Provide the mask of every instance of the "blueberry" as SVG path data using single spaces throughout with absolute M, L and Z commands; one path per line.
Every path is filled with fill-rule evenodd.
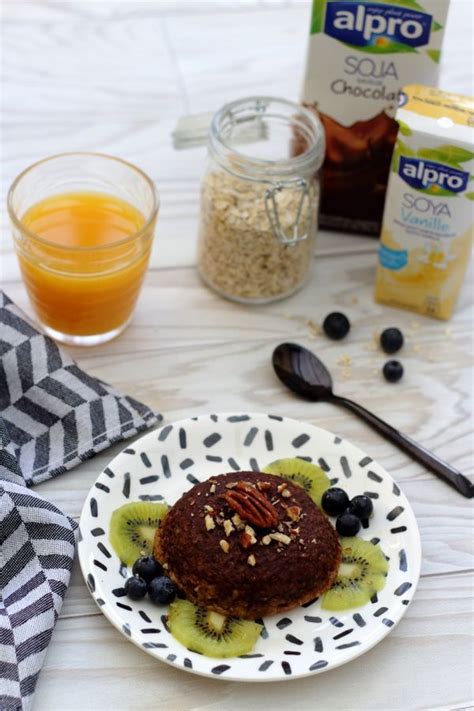
M 153 579 L 148 586 L 148 594 L 152 602 L 156 604 L 161 604 L 163 605 L 171 603 L 175 598 L 177 594 L 177 587 L 171 579 L 165 576 L 161 576 Z
M 146 595 L 147 589 L 147 585 L 146 581 L 139 577 L 131 577 L 126 580 L 124 586 L 125 592 L 129 598 L 133 600 L 137 600 L 142 598 Z
M 351 499 L 348 507 L 348 511 L 352 514 L 356 516 L 360 519 L 366 519 L 370 517 L 373 512 L 373 505 L 372 501 L 369 496 L 363 495 L 357 495 Z
M 382 348 L 384 352 L 388 354 L 392 354 L 398 351 L 402 348 L 404 342 L 404 338 L 402 332 L 397 328 L 386 328 L 382 333 L 380 337 L 380 343 Z
M 134 575 L 137 575 L 143 579 L 148 583 L 154 578 L 163 574 L 163 570 L 160 564 L 151 556 L 145 556 L 147 557 L 142 557 L 136 560 L 133 566 L 132 571 Z
M 398 361 L 394 360 L 391 360 L 386 362 L 383 368 L 383 374 L 385 378 L 388 382 L 394 383 L 399 381 L 404 373 L 402 364 Z
M 359 518 L 350 512 L 346 511 L 339 516 L 336 521 L 336 528 L 338 532 L 341 536 L 355 536 L 358 532 L 360 528 L 361 524 Z
M 329 515 L 334 516 L 340 514 L 346 510 L 349 504 L 349 498 L 345 491 L 341 488 L 333 487 L 324 492 L 321 502 L 323 510 Z
M 328 337 L 334 340 L 340 340 L 346 336 L 350 329 L 350 323 L 347 317 L 343 314 L 339 312 L 332 312 L 324 318 L 323 327 L 324 331 Z

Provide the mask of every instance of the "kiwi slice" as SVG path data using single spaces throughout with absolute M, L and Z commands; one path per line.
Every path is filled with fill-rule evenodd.
M 336 580 L 331 589 L 322 596 L 321 605 L 323 609 L 338 611 L 360 606 L 366 604 L 376 592 L 381 591 L 385 584 L 388 567 L 388 563 L 382 550 L 379 546 L 357 537 L 347 537 L 340 540 L 342 551 L 342 559 Z
M 122 562 L 127 565 L 132 565 L 138 558 L 152 553 L 156 529 L 164 518 L 168 510 L 168 505 L 164 503 L 155 503 L 144 501 L 127 503 L 114 511 L 111 516 L 109 536 L 110 542 L 116 553 Z
M 264 468 L 263 472 L 280 476 L 289 480 L 302 487 L 317 505 L 321 506 L 321 498 L 323 494 L 330 486 L 330 480 L 322 469 L 316 465 L 298 458 L 287 458 L 273 461 Z
M 263 626 L 251 621 L 223 615 L 219 613 L 199 607 L 186 600 L 178 599 L 170 605 L 168 624 L 171 634 L 186 647 L 192 651 L 198 652 L 209 657 L 233 657 L 248 653 L 252 650 L 262 630 Z

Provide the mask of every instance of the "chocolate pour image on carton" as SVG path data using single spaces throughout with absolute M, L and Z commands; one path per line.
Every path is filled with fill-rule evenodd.
M 319 222 L 321 227 L 379 235 L 392 154 L 397 136 L 397 126 L 394 117 L 402 85 L 415 81 L 431 86 L 437 83 L 441 46 L 449 0 L 431 0 L 422 5 L 414 0 L 381 0 L 374 2 L 363 0 L 314 0 L 306 69 L 302 95 L 302 104 L 318 113 L 326 132 L 326 156 L 322 171 L 322 185 Z M 293 150 L 302 151 L 295 141 Z

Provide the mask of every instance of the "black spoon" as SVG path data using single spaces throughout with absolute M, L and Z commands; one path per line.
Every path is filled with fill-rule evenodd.
M 406 435 L 397 430 L 360 405 L 346 398 L 338 396 L 333 393 L 331 375 L 322 362 L 309 350 L 299 345 L 290 343 L 282 343 L 273 352 L 273 367 L 280 380 L 290 389 L 297 394 L 313 401 L 323 400 L 344 406 L 362 418 L 374 429 L 401 449 L 445 481 L 467 498 L 474 498 L 474 485 L 461 472 L 418 444 Z

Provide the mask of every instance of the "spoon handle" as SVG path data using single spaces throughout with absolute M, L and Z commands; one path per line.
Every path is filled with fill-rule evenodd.
M 339 404 L 347 408 L 359 416 L 374 429 L 422 464 L 438 476 L 443 479 L 465 497 L 474 498 L 474 485 L 458 470 L 431 452 L 360 405 L 349 399 L 335 395 L 331 399 L 335 404 Z

